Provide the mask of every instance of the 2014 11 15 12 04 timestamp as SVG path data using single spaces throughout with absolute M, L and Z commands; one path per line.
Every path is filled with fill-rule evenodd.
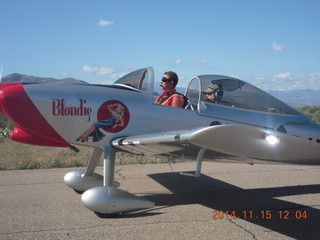
M 213 210 L 212 213 L 212 219 L 216 220 L 229 219 L 237 219 L 235 218 L 246 219 L 261 219 L 269 220 L 273 219 L 290 220 L 304 220 L 308 218 L 308 214 L 307 210 L 228 210 L 224 211 L 218 210 Z

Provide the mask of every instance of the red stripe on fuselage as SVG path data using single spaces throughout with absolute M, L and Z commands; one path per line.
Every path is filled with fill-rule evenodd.
M 0 102 L 1 108 L 3 113 L 17 125 L 31 134 L 41 138 L 46 139 L 50 142 L 57 143 L 53 146 L 59 146 L 63 147 L 68 146 L 68 143 L 56 132 L 42 115 L 30 99 L 21 83 L 17 83 L 7 86 L 1 84 L 0 92 L 1 90 L 0 98 Z

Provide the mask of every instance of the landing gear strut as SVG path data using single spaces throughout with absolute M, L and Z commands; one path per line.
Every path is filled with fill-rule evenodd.
M 91 188 L 94 187 L 103 185 L 103 176 L 94 172 L 95 169 L 103 152 L 103 149 L 99 148 L 95 148 L 92 153 L 86 170 L 75 170 L 68 173 L 64 176 L 64 180 L 66 184 L 76 192 L 78 193 L 82 193 Z
M 103 146 L 104 156 L 104 169 L 103 186 L 95 187 L 91 188 L 84 192 L 82 196 L 82 201 L 85 206 L 89 209 L 101 215 L 106 214 L 113 214 L 129 212 L 153 207 L 154 203 L 145 199 L 139 197 L 117 188 L 116 189 L 114 183 L 115 161 L 115 150 L 108 146 Z

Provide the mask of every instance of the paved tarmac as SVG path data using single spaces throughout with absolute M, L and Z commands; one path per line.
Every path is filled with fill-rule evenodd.
M 192 171 L 195 163 L 172 164 L 173 172 L 168 164 L 152 165 L 117 166 L 115 177 L 121 184 L 120 188 L 155 202 L 155 207 L 149 210 L 115 216 L 111 218 L 100 218 L 82 205 L 80 196 L 64 184 L 63 177 L 70 169 L 31 170 L 23 171 L 0 171 L 0 239 L 186 239 L 320 239 L 320 166 L 272 165 L 252 165 L 221 163 L 203 163 L 203 175 L 199 178 L 178 175 L 178 171 Z M 102 168 L 98 167 L 97 172 L 102 174 Z

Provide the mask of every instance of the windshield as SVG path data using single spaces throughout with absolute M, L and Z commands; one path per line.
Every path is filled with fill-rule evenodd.
M 153 88 L 153 80 L 154 78 L 153 73 L 153 69 L 151 68 L 145 68 L 130 73 L 124 76 L 115 82 L 114 84 L 122 84 L 128 86 L 144 91 L 151 91 Z
M 267 112 L 282 114 L 297 115 L 301 115 L 301 113 L 274 97 L 250 84 L 238 79 L 233 78 L 224 76 L 210 75 L 196 77 L 199 78 L 201 83 L 201 91 L 203 91 L 213 84 L 218 84 L 222 86 L 223 92 L 223 96 L 222 101 L 225 106 L 229 106 L 237 108 Z M 201 100 L 206 101 L 206 96 L 202 93 Z

